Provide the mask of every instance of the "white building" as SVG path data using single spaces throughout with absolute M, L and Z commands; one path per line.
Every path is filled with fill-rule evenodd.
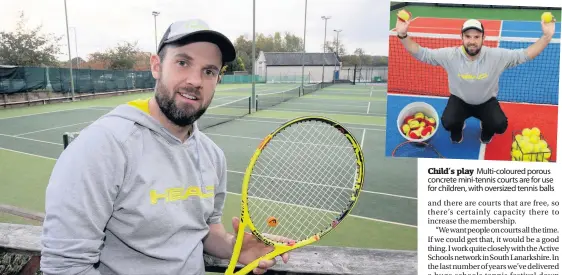
M 325 82 L 333 82 L 335 72 L 339 72 L 341 67 L 341 63 L 335 53 L 307 53 L 295 52 L 266 52 L 260 51 L 255 66 L 257 74 L 268 83 L 283 82 L 296 82 L 300 83 L 304 61 L 304 72 L 305 82 L 314 83 Z

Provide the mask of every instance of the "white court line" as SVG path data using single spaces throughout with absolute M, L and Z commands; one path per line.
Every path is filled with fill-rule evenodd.
M 418 198 L 399 195 L 392 194 L 379 192 L 364 190 L 361 191 L 361 192 L 373 194 L 380 195 L 395 197 L 407 199 L 412 200 L 418 200 L 416 199 Z M 229 170 L 227 170 L 227 172 L 244 175 L 245 173 L 245 172 Z
M 373 86 L 371 86 L 370 93 L 370 97 L 372 97 L 373 90 Z
M 60 143 L 56 143 L 45 141 L 39 140 L 28 138 L 14 136 L 12 135 L 0 134 L 0 136 L 3 136 L 17 139 L 21 139 L 33 141 L 38 142 L 49 144 L 57 145 L 58 146 L 62 146 L 62 144 Z
M 414 225 L 405 224 L 389 221 L 371 218 L 369 217 L 354 215 L 349 215 L 352 217 L 368 220 L 398 225 L 416 228 L 418 227 Z M 0 147 L 1 150 L 4 150 L 12 152 L 40 158 L 56 161 L 57 159 L 39 155 L 24 152 L 20 151 L 13 150 Z M 240 196 L 242 194 L 233 192 L 228 191 L 228 194 Z
M 361 140 L 360 145 L 362 147 L 363 147 L 363 143 L 365 139 L 366 130 L 364 128 L 363 131 Z
M 373 124 L 357 123 L 351 123 L 349 124 L 362 125 L 368 126 L 381 127 L 386 127 L 386 124 L 382 125 L 378 124 Z M 258 116 L 261 118 L 270 119 L 274 119 L 278 120 L 281 118 L 276 117 L 260 116 L 262 115 Z
M 308 209 L 317 210 L 318 210 L 331 213 L 340 214 L 339 212 L 311 207 L 303 206 L 304 205 L 299 205 L 272 200 L 260 198 L 258 197 L 253 197 L 264 201 L 269 201 L 286 205 L 299 207 Z M 350 217 L 353 217 L 368 220 L 386 223 L 416 228 L 418 226 L 406 224 L 376 219 L 368 217 L 352 215 L 351 213 Z M 230 192 L 226 192 L 229 194 L 235 195 L 239 195 L 241 194 Z M 249 196 L 250 198 L 253 196 Z
M 311 102 L 309 103 L 290 102 L 289 102 L 287 102 L 288 104 L 295 105 L 319 105 L 331 107 L 331 106 L 336 107 L 352 107 L 363 108 L 366 106 L 360 105 L 343 104 L 339 104 L 323 103 L 322 102 L 316 103 Z
M 74 108 L 62 110 L 57 110 L 53 111 L 43 112 L 36 113 L 23 115 L 15 116 L 0 118 L 0 120 L 2 120 L 14 118 L 26 117 L 30 116 L 46 114 L 54 113 L 71 111 L 80 110 L 97 110 L 89 107 L 83 107 L 81 108 Z
M 44 156 L 28 153 L 20 151 L 18 151 L 1 147 L 0 146 L 0 150 L 3 150 L 16 153 L 22 154 L 35 157 L 51 160 L 52 160 L 56 161 L 57 159 Z
M 369 114 L 370 110 L 371 102 L 369 102 L 367 108 L 367 112 L 365 113 Z
M 266 110 L 275 111 L 287 111 L 306 112 L 311 112 L 326 113 L 345 114 L 353 114 L 362 115 L 366 113 L 361 112 L 356 112 L 336 111 L 319 110 L 307 109 L 299 109 L 279 108 L 275 108 L 273 109 L 268 109 Z M 382 117 L 386 117 L 386 114 L 379 113 L 375 113 L 373 114 Z M 265 111 L 262 108 L 261 111 Z
M 479 150 L 479 160 L 484 160 L 486 147 L 486 144 L 481 144 Z
M 83 124 L 92 123 L 96 121 L 86 121 L 88 122 L 84 122 L 73 124 L 56 127 L 49 128 L 35 131 L 25 133 L 14 135 L 14 137 L 17 137 L 29 134 L 37 133 L 57 129 L 65 128 L 74 126 Z
M 271 124 L 280 125 L 286 121 L 287 120 L 276 118 L 276 119 L 280 121 L 273 121 L 263 120 L 253 119 L 239 118 L 241 119 L 236 119 L 236 121 L 253 122 L 264 123 Z M 346 128 L 351 129 L 363 130 L 363 129 L 367 130 L 380 131 L 385 131 L 385 129 L 374 129 L 368 128 L 354 127 L 350 127 L 346 126 Z M 376 125 L 373 127 L 386 127 L 384 126 Z M 356 124 L 359 125 L 365 125 L 363 124 Z

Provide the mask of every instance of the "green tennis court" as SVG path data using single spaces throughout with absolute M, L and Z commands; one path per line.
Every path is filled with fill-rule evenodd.
M 388 159 L 384 156 L 385 136 L 386 86 L 336 84 L 320 89 L 305 90 L 305 95 L 295 96 L 291 91 L 300 84 L 258 84 L 255 88 L 258 95 L 258 111 L 247 115 L 248 101 L 252 89 L 250 84 L 219 84 L 211 109 L 206 116 L 207 121 L 218 120 L 218 125 L 202 130 L 225 152 L 228 163 L 228 194 L 223 221 L 228 229 L 232 231 L 231 218 L 239 215 L 239 197 L 243 174 L 251 156 L 262 138 L 286 120 L 305 115 L 321 115 L 339 121 L 354 134 L 363 147 L 366 167 L 364 190 L 351 217 L 318 244 L 324 245 L 404 250 L 417 250 L 417 173 L 415 160 Z M 85 101 L 0 110 L 0 202 L 36 211 L 44 211 L 44 195 L 51 170 L 57 158 L 63 150 L 63 133 L 68 132 L 77 132 L 118 105 L 134 99 L 150 97 L 153 93 L 125 95 Z M 35 223 L 16 217 L 0 213 L 0 222 L 17 223 Z M 263 105 L 274 97 L 280 101 L 274 104 Z

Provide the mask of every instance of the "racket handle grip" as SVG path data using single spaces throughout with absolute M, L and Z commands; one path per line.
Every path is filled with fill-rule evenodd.
M 260 261 L 265 260 L 270 260 L 275 258 L 276 257 L 274 253 L 268 253 L 262 257 L 252 262 L 245 266 L 237 272 L 232 274 L 235 275 L 246 275 L 250 273 L 256 268 L 259 266 Z M 227 274 L 229 273 L 224 273 Z

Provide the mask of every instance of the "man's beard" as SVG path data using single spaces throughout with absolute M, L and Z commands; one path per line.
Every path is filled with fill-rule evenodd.
M 465 52 L 471 56 L 475 56 L 479 54 L 478 53 L 481 51 L 481 47 L 476 49 L 474 52 L 470 52 L 469 49 L 469 48 L 466 44 L 465 46 L 464 44 Z
M 185 109 L 178 108 L 174 99 L 177 93 L 175 90 L 172 94 L 165 86 L 159 82 L 157 85 L 157 89 L 155 98 L 158 105 L 162 112 L 170 121 L 179 126 L 184 127 L 192 124 L 200 118 L 206 111 L 208 106 L 204 106 L 198 110 L 194 110 L 189 106 Z

